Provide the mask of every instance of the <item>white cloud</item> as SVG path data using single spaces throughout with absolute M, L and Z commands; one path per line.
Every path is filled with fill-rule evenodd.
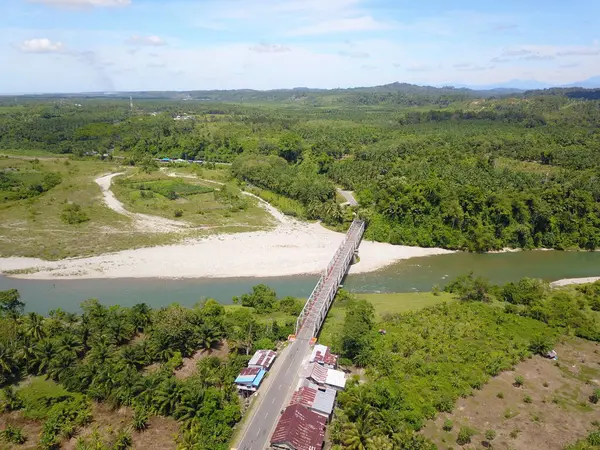
M 371 31 L 386 30 L 393 27 L 389 24 L 378 21 L 370 16 L 364 16 L 352 18 L 342 18 L 325 21 L 302 27 L 297 28 L 289 32 L 288 35 L 295 36 L 317 35 L 338 33 Z
M 46 38 L 36 38 L 23 41 L 18 47 L 22 51 L 28 53 L 58 53 L 63 51 L 65 46 L 60 42 L 54 42 Z
M 131 4 L 131 0 L 28 0 L 29 2 L 34 3 L 38 3 L 56 7 L 78 8 L 101 7 L 120 7 L 127 6 Z
M 130 45 L 143 46 L 164 46 L 168 44 L 160 37 L 154 35 L 148 36 L 142 36 L 134 35 L 125 42 Z

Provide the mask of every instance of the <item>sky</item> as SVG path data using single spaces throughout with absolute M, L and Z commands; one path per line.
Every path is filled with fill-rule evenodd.
M 240 88 L 269 89 L 301 87 L 328 88 L 381 85 L 397 81 L 419 84 L 484 86 L 522 80 L 535 80 L 553 85 L 570 84 L 600 75 L 600 2 L 596 0 L 453 0 L 46 0 L 0 0 L 2 12 L 0 16 L 0 93 L 236 89 Z

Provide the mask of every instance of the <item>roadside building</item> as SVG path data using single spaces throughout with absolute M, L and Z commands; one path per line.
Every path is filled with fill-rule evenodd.
M 312 363 L 305 366 L 303 377 L 309 380 L 320 386 L 330 387 L 338 391 L 345 389 L 346 380 L 344 372 L 333 369 L 329 369 L 316 363 Z
M 266 373 L 264 369 L 257 367 L 251 367 L 249 368 L 244 368 L 235 380 L 235 384 L 236 384 L 239 390 L 247 392 L 255 392 L 259 388 L 262 381 Z
M 276 352 L 269 350 L 258 350 L 253 356 L 249 362 L 247 367 L 255 367 L 262 368 L 266 370 L 270 369 L 276 357 Z
M 329 420 L 334 408 L 337 391 L 333 389 L 319 386 L 306 380 L 305 380 L 303 384 L 293 395 L 290 405 L 298 404 L 304 406 L 310 410 L 325 417 Z
M 337 361 L 338 357 L 330 351 L 329 347 L 319 344 L 314 346 L 309 362 L 312 363 L 317 363 L 327 368 L 333 369 L 337 369 Z
M 324 443 L 326 423 L 326 418 L 318 414 L 299 404 L 286 407 L 280 418 L 271 439 L 271 446 L 276 449 L 293 450 L 322 450 Z

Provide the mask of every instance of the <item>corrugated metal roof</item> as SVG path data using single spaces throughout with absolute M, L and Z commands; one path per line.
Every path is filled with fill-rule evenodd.
M 242 369 L 235 381 L 235 383 L 246 384 L 252 383 L 263 369 L 258 367 L 254 368 L 246 368 Z
M 258 366 L 263 367 L 267 369 L 271 366 L 276 356 L 275 352 L 271 350 L 258 350 L 253 356 L 249 362 L 247 366 Z
M 314 347 L 311 355 L 310 362 L 316 362 L 320 364 L 324 364 L 334 366 L 337 364 L 337 356 L 331 353 L 330 349 L 326 346 L 319 344 Z
M 313 409 L 326 415 L 330 416 L 333 411 L 335 402 L 336 395 L 336 391 L 333 389 L 326 389 L 325 391 L 317 390 L 312 406 Z
M 331 386 L 340 387 L 338 388 L 345 389 L 346 380 L 344 372 L 332 369 L 327 369 L 327 375 L 325 383 Z
M 294 392 L 290 405 L 300 404 L 306 407 L 312 407 L 316 397 L 317 393 L 317 389 L 308 386 L 304 386 Z
M 316 363 L 313 363 L 308 365 L 308 376 L 305 378 L 310 378 L 319 384 L 323 384 L 326 382 L 328 369 Z
M 281 416 L 271 439 L 271 445 L 284 445 L 286 444 L 296 450 L 320 450 L 323 445 L 325 434 L 326 418 L 300 405 L 288 406 Z

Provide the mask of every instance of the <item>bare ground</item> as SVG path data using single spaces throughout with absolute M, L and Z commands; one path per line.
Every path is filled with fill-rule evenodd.
M 588 400 L 594 388 L 600 386 L 600 344 L 569 337 L 565 342 L 555 346 L 560 360 L 554 361 L 536 356 L 518 365 L 515 371 L 505 372 L 494 378 L 480 391 L 476 391 L 474 396 L 459 400 L 453 413 L 440 415 L 434 420 L 426 424 L 423 433 L 437 444 L 439 449 L 462 448 L 456 442 L 458 432 L 461 426 L 468 426 L 478 431 L 471 444 L 463 445 L 464 449 L 481 449 L 487 446 L 484 435 L 486 430 L 495 430 L 496 436 L 492 443 L 493 449 L 530 450 L 559 450 L 585 436 L 595 427 L 591 422 L 600 420 L 600 405 L 594 405 Z M 442 429 L 445 419 L 453 421 L 453 429 L 449 432 Z M 525 381 L 523 387 L 514 387 L 515 376 L 522 376 Z
M 216 356 L 225 360 L 229 353 L 229 347 L 227 341 L 223 340 L 216 348 L 208 350 L 204 349 L 196 351 L 191 357 L 183 359 L 183 363 L 181 367 L 174 372 L 174 376 L 179 379 L 184 379 L 190 377 L 195 372 L 198 361 L 209 356 Z

